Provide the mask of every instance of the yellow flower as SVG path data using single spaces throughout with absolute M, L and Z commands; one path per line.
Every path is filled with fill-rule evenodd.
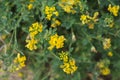
M 109 38 L 105 38 L 103 41 L 103 47 L 105 50 L 110 48 L 111 46 L 111 39 Z
M 33 38 L 35 37 L 36 34 L 37 36 L 38 32 L 39 31 L 32 31 L 34 32 L 30 32 L 30 37 Z
M 68 52 L 63 52 L 63 50 L 60 54 L 60 60 L 63 60 L 63 62 L 68 62 Z
M 113 56 L 113 54 L 110 50 L 110 52 L 108 52 L 108 56 L 111 57 Z
M 68 74 L 72 74 L 76 71 L 78 67 L 76 66 L 75 61 L 74 59 L 69 59 L 69 61 L 68 62 L 64 62 L 62 63 L 64 64 L 59 67 L 62 68 L 64 72 Z
M 36 0 L 30 0 L 30 2 L 34 2 Z
M 60 4 L 60 5 L 63 9 L 65 12 L 70 13 L 73 11 L 73 9 L 72 11 L 73 7 L 69 5 L 64 5 Z
M 32 50 L 38 49 L 37 48 L 36 44 L 39 42 L 33 38 L 29 40 L 26 40 L 27 44 L 26 46 L 29 50 L 33 51 Z
M 69 13 L 73 13 L 73 14 L 77 12 L 74 10 L 74 6 L 75 6 L 81 1 L 77 0 L 60 0 L 59 5 L 65 12 Z
M 97 67 L 100 68 L 100 69 L 105 67 L 105 63 L 102 61 L 101 61 L 97 63 Z
M 108 11 L 112 13 L 114 16 L 118 16 L 119 8 L 119 7 L 120 6 L 116 5 L 112 7 L 111 3 L 110 5 L 109 3 L 108 10 Z
M 49 40 L 50 47 L 47 48 L 50 50 L 51 50 L 56 46 L 56 42 L 58 37 L 58 35 L 56 34 L 50 37 L 50 42 Z
M 60 25 L 62 23 L 60 21 L 55 19 L 55 18 L 52 19 L 53 23 L 52 22 L 51 27 L 55 27 Z
M 94 23 L 88 23 L 89 30 L 90 29 L 94 29 Z
M 63 62 L 63 63 L 64 64 L 60 65 L 60 69 L 61 67 L 65 73 L 70 74 L 74 73 L 77 69 L 77 67 L 74 59 L 73 58 L 69 58 L 68 56 L 68 52 L 63 52 L 63 51 L 59 54 L 60 56 L 60 60 L 64 61 Z
M 43 32 L 42 31 L 43 26 L 42 23 L 34 22 L 36 23 L 31 24 L 33 25 L 29 27 L 30 37 L 34 38 L 36 34 L 37 35 L 39 32 Z
M 51 20 L 51 18 L 53 15 L 58 16 L 59 16 L 58 10 L 57 12 L 55 7 L 50 7 L 46 6 L 45 9 L 46 18 L 47 20 Z
M 90 22 L 91 17 L 88 15 L 84 15 L 84 14 L 80 16 L 80 20 L 82 21 L 82 24 L 86 24 Z
M 63 47 L 64 45 L 64 43 L 63 43 L 65 40 L 64 36 L 59 36 L 56 42 L 56 48 L 58 49 Z
M 64 46 L 64 42 L 65 40 L 64 36 L 59 36 L 56 34 L 50 37 L 50 39 L 49 44 L 51 45 L 47 48 L 50 50 L 51 50 L 55 47 L 58 49 L 63 47 Z
M 46 19 L 51 20 L 52 14 L 50 14 L 46 16 Z
M 29 29 L 30 33 L 32 31 L 38 30 L 36 31 L 42 32 L 42 26 L 43 28 L 42 23 L 34 22 L 36 23 L 33 23 L 31 27 Z
M 16 70 L 18 70 L 24 67 L 25 67 L 26 56 L 20 56 L 20 53 L 18 53 L 16 58 L 14 60 L 14 65 L 16 65 Z
M 114 22 L 112 22 L 109 24 L 109 25 L 111 29 L 114 25 Z
M 82 24 L 88 24 L 89 29 L 94 29 L 94 24 L 99 20 L 97 18 L 99 14 L 99 12 L 95 12 L 93 16 L 94 17 L 92 17 L 88 15 L 84 15 L 84 14 L 80 16 L 80 20 L 82 21 Z
M 82 15 L 81 14 L 80 19 L 82 21 L 82 25 L 83 24 L 87 23 L 87 16 L 86 15 Z
M 95 12 L 92 18 L 92 19 L 94 22 L 98 21 L 97 16 L 98 18 L 99 12 Z
M 107 18 L 105 18 L 104 23 L 105 21 L 106 25 L 110 27 L 111 29 L 114 25 L 114 21 L 113 18 L 109 17 Z
M 59 16 L 59 14 L 56 10 L 55 12 L 52 13 L 56 15 L 54 16 Z
M 100 70 L 101 74 L 105 76 L 110 74 L 110 69 L 107 67 L 104 68 Z
M 29 4 L 27 7 L 29 11 L 30 10 L 33 8 L 33 4 Z

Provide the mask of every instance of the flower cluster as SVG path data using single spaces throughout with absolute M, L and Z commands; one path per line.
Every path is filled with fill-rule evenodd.
M 61 54 L 60 52 L 60 60 L 64 61 L 63 62 L 63 64 L 59 66 L 63 69 L 63 70 L 65 73 L 70 74 L 74 73 L 77 69 L 78 68 L 75 63 L 75 60 L 73 58 L 69 58 L 68 56 L 68 52 L 63 52 L 63 50 Z
M 100 70 L 100 71 L 102 75 L 109 75 L 110 73 L 110 69 L 107 67 L 103 68 Z
M 82 24 L 86 24 L 89 23 L 92 18 L 88 15 L 84 15 L 84 14 L 80 16 L 80 20 L 82 21 Z
M 19 70 L 24 67 L 25 67 L 26 56 L 21 56 L 20 53 L 18 53 L 16 58 L 13 60 L 13 64 L 10 64 L 12 65 L 8 68 L 9 70 L 7 71 L 13 72 Z
M 110 69 L 108 67 L 109 61 L 105 60 L 101 60 L 101 61 L 97 63 L 97 67 L 99 68 L 101 74 L 106 76 L 107 75 L 111 74 L 110 73 Z
M 24 56 L 20 56 L 20 53 L 18 53 L 16 58 L 14 60 L 14 65 L 15 63 L 17 67 L 16 70 L 18 70 L 24 67 L 25 67 L 25 65 L 26 57 Z
M 110 57 L 114 56 L 113 55 L 113 54 L 110 50 L 108 53 L 109 58 Z
M 111 29 L 114 25 L 114 20 L 111 18 L 107 17 L 107 19 L 106 17 L 104 21 L 107 27 L 108 25 Z
M 111 39 L 109 38 L 105 38 L 103 41 L 103 47 L 105 50 L 110 48 L 111 46 Z
M 62 52 L 64 51 L 61 52 L 59 57 L 61 58 L 59 59 L 64 61 L 62 62 L 68 62 L 69 57 L 68 59 L 68 53 L 66 52 Z
M 33 38 L 29 40 L 26 40 L 26 42 L 29 43 L 25 46 L 30 50 L 34 50 L 37 49 L 36 43 L 37 45 L 38 41 L 35 39 Z
M 114 16 L 118 16 L 119 9 L 120 9 L 118 5 L 116 5 L 112 7 L 111 3 L 110 5 L 109 3 L 108 10 L 108 11 L 112 13 Z
M 29 4 L 27 7 L 29 11 L 30 10 L 33 8 L 33 4 Z
M 59 14 L 55 7 L 51 7 L 47 6 L 45 8 L 46 19 L 49 20 L 51 20 L 51 18 L 53 15 L 58 16 L 59 16 Z
M 52 20 L 52 22 L 51 27 L 55 28 L 55 27 L 60 25 L 62 23 L 60 21 L 55 19 L 54 17 Z
M 42 32 L 43 25 L 41 24 L 43 23 L 34 22 L 36 23 L 31 24 L 33 25 L 29 27 L 30 36 L 30 40 L 26 40 L 27 44 L 26 47 L 31 50 L 33 50 L 37 49 L 36 43 L 37 45 L 38 42 L 35 38 L 35 37 L 38 33 Z
M 31 10 L 33 7 L 32 1 L 33 2 L 36 0 L 31 0 L 29 1 L 32 3 L 28 4 L 27 8 L 29 9 L 27 10 Z
M 42 31 L 43 26 L 42 23 L 34 22 L 36 23 L 31 24 L 33 25 L 29 27 L 30 37 L 34 38 L 39 32 L 43 32 Z
M 34 2 L 36 0 L 30 0 L 30 2 Z
M 49 45 L 48 49 L 51 50 L 55 47 L 58 49 L 63 47 L 64 46 L 64 42 L 65 40 L 64 36 L 58 36 L 56 33 L 54 36 L 53 34 L 50 38 L 50 42 L 49 40 L 50 47 Z
M 69 13 L 73 13 L 73 14 L 77 11 L 74 10 L 74 6 L 77 5 L 78 2 L 79 4 L 80 0 L 61 0 L 59 4 L 59 5 L 65 12 Z
M 94 24 L 99 20 L 97 18 L 99 14 L 99 12 L 95 12 L 93 16 L 94 17 L 92 17 L 88 15 L 84 15 L 84 14 L 80 16 L 80 20 L 82 21 L 82 24 L 88 24 L 89 29 L 94 29 Z

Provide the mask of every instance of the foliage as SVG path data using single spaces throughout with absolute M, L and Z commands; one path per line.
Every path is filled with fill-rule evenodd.
M 50 0 L 52 1 L 46 0 L 0 0 L 0 58 L 0 71 L 6 72 L 8 76 L 9 74 L 20 70 L 26 67 L 30 69 L 34 73 L 33 80 L 84 80 L 82 79 L 91 80 L 111 80 L 109 79 L 115 80 L 119 80 L 120 68 L 120 53 L 119 55 L 120 46 L 119 42 L 120 42 L 120 0 L 95 0 L 93 3 L 93 0 Z

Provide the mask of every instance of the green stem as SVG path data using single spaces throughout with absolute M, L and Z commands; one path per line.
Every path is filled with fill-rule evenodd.
M 21 15 L 19 19 L 17 21 L 14 28 L 14 33 L 13 31 L 12 37 L 10 41 L 10 42 L 9 46 L 11 44 L 13 36 L 14 38 L 14 42 L 12 52 L 10 56 L 7 58 L 11 58 L 13 56 L 15 48 L 16 50 L 18 46 L 17 45 L 17 27 L 18 27 L 20 22 L 22 19 L 23 15 Z M 24 9 L 24 6 L 21 10 L 22 13 Z
M 82 28 L 82 31 L 86 37 L 90 45 L 93 46 L 93 45 L 90 40 L 91 39 L 93 39 L 86 33 L 85 32 Z
M 60 58 L 51 51 L 51 54 L 56 57 L 56 58 L 60 60 Z
M 116 5 L 110 0 L 107 1 L 109 2 L 113 5 Z

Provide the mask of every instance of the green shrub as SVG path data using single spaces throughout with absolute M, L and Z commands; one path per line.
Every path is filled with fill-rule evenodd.
M 83 79 L 90 80 L 119 80 L 120 68 L 120 56 L 119 52 L 120 48 L 120 43 L 119 45 L 120 39 L 120 1 L 118 0 L 93 0 L 78 0 L 50 0 L 52 1 L 46 0 L 0 0 L 0 58 L 0 70 L 7 73 L 7 75 L 22 70 L 23 68 L 27 68 L 32 71 L 33 75 L 33 80 L 85 80 Z M 23 75 L 27 75 L 24 72 Z

